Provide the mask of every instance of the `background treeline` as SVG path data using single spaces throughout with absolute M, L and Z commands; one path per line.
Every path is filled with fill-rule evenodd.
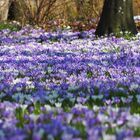
M 85 28 L 95 28 L 100 16 L 102 10 L 103 2 L 105 0 L 1 0 L 0 5 L 1 6 L 0 11 L 0 20 L 14 20 L 18 21 L 23 25 L 28 24 L 41 26 L 47 29 L 51 28 L 60 27 L 62 28 L 69 25 L 75 29 L 76 30 L 81 30 Z M 140 15 L 140 0 L 134 0 L 134 15 Z

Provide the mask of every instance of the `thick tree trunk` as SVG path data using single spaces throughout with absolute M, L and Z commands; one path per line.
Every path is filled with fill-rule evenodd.
M 0 21 L 2 21 L 7 20 L 8 16 L 9 9 L 10 1 L 11 0 L 0 0 Z
M 132 1 L 133 0 L 105 0 L 104 3 L 104 5 L 101 17 L 99 22 L 95 33 L 99 36 L 108 35 L 112 33 L 115 34 L 119 34 L 117 33 L 121 32 L 125 33 L 127 31 L 132 33 L 130 34 L 136 34 L 137 32 L 136 26 L 134 22 L 133 15 L 133 11 L 132 6 L 133 8 Z

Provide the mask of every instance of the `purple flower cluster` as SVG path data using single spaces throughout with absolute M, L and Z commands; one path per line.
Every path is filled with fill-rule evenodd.
M 17 32 L 12 32 L 9 30 L 4 30 L 0 31 L 0 140 L 21 140 L 28 139 L 39 140 L 46 139 L 50 140 L 57 139 L 77 140 L 88 139 L 88 140 L 113 139 L 119 140 L 124 139 L 137 139 L 140 135 L 140 110 L 138 106 L 140 105 L 140 39 L 139 35 L 129 40 L 122 38 L 109 37 L 107 38 L 96 38 L 93 30 L 82 32 L 61 31 L 48 33 L 40 29 L 35 29 L 28 27 L 26 27 Z

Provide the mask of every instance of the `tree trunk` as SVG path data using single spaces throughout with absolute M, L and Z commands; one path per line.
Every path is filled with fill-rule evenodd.
M 125 33 L 127 31 L 134 35 L 135 34 L 137 33 L 136 25 L 135 25 L 133 17 L 133 9 L 132 0 L 105 0 L 104 3 L 104 5 L 101 17 L 96 30 L 95 34 L 99 36 L 107 35 L 111 34 L 111 33 L 116 35 L 117 34 L 121 32 Z
M 8 16 L 9 9 L 10 1 L 11 0 L 0 0 L 0 21 L 4 21 L 7 20 Z
M 86 0 L 75 0 L 76 7 L 77 11 L 77 16 L 78 20 L 83 20 L 84 16 L 83 18 L 83 9 L 85 1 Z

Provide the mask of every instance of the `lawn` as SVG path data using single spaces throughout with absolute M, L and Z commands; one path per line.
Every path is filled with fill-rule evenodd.
M 34 29 L 29 26 L 27 26 L 18 31 L 11 31 L 7 29 L 0 31 L 0 140 L 84 140 L 140 140 L 140 53 L 140 35 L 133 37 L 126 36 L 125 38 L 106 37 L 102 38 L 96 38 L 94 34 L 94 30 L 79 32 L 71 32 L 70 30 L 53 32 L 46 32 L 41 29 Z

